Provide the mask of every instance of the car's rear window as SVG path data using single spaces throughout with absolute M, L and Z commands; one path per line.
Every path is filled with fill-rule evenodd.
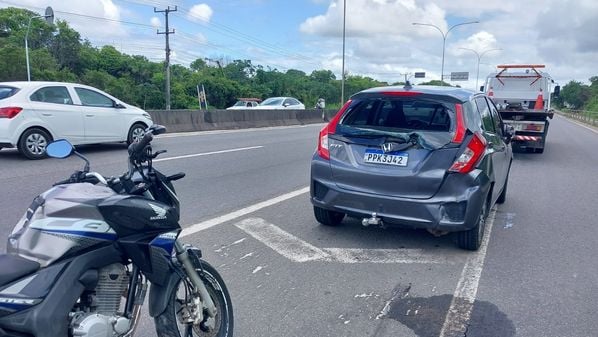
M 0 100 L 5 99 L 12 96 L 17 92 L 19 91 L 19 89 L 14 87 L 6 86 L 0 86 Z
M 356 101 L 351 106 L 340 123 L 341 125 L 361 128 L 376 129 L 401 132 L 420 131 L 431 131 L 450 132 L 451 128 L 451 118 L 454 108 L 454 104 L 425 99 L 387 97 L 389 98 L 367 98 Z

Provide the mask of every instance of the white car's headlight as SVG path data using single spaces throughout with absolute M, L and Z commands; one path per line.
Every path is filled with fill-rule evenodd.
M 151 120 L 152 120 L 152 118 L 150 114 L 146 113 L 144 113 L 143 116 Z

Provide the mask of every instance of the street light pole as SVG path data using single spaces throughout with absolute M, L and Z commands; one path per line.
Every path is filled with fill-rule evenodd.
M 481 59 L 484 55 L 485 54 L 491 51 L 494 51 L 503 50 L 499 48 L 488 49 L 483 51 L 484 52 L 478 53 L 476 50 L 467 48 L 458 48 L 460 49 L 467 50 L 473 52 L 477 57 L 477 64 L 476 83 L 475 89 L 477 92 L 478 88 L 479 70 Z
M 441 69 L 441 86 L 445 85 L 444 84 L 444 67 L 445 51 L 446 39 L 451 30 L 459 26 L 477 23 L 479 23 L 479 21 L 474 21 L 470 22 L 466 22 L 457 24 L 450 27 L 446 32 L 446 33 L 441 30 L 438 26 L 432 24 L 422 23 L 412 23 L 413 25 L 426 26 L 432 27 L 438 30 L 441 34 L 443 38 L 442 62 Z
M 343 105 L 344 103 L 344 98 L 345 76 L 345 42 L 346 20 L 346 0 L 344 0 L 343 3 L 343 24 L 342 45 L 342 60 L 341 89 L 341 100 L 340 104 Z
M 27 81 L 31 81 L 30 76 L 30 65 L 29 61 L 28 44 L 28 37 L 32 20 L 38 18 L 45 18 L 47 23 L 52 24 L 54 19 L 54 13 L 51 7 L 47 7 L 46 10 L 45 15 L 37 16 L 30 17 L 28 23 L 25 38 L 26 61 L 27 73 Z

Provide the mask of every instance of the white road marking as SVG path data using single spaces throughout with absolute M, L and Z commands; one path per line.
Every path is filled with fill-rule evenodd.
M 447 264 L 451 264 L 455 263 L 455 259 L 449 259 L 443 255 L 436 255 L 427 253 L 420 249 L 366 249 L 344 248 L 318 248 L 268 222 L 260 218 L 247 218 L 234 225 L 241 229 L 279 254 L 294 262 L 322 261 L 352 264 L 357 263 L 393 263 L 410 264 L 414 263 L 429 264 L 442 263 Z
M 174 133 L 169 133 L 162 135 L 157 136 L 158 139 L 163 138 L 187 137 L 190 136 L 214 135 L 235 133 L 265 131 L 275 130 L 282 129 L 303 128 L 311 126 L 315 126 L 324 125 L 324 123 L 318 123 L 314 124 L 297 125 L 287 126 L 266 127 L 256 128 L 237 129 L 229 130 L 221 130 L 199 131 L 184 132 Z
M 241 209 L 218 217 L 195 224 L 183 229 L 179 237 L 184 237 L 232 220 L 259 210 L 287 200 L 306 193 L 309 192 L 309 186 L 302 188 L 279 196 Z
M 421 249 L 369 249 L 347 248 L 323 248 L 322 250 L 330 255 L 330 260 L 343 263 L 377 263 L 424 264 L 436 264 L 440 263 L 447 264 L 455 264 L 454 258 L 450 259 L 447 256 L 428 253 Z
M 290 234 L 260 218 L 249 218 L 234 225 L 243 230 L 256 239 L 288 259 L 295 262 L 302 262 L 322 260 L 326 259 L 329 255 L 320 249 Z
M 159 162 L 172 160 L 183 159 L 187 158 L 204 156 L 218 154 L 235 152 L 256 149 L 262 148 L 265 146 L 254 146 L 250 147 L 247 147 L 231 149 L 216 151 L 201 153 L 185 155 L 164 158 L 158 159 L 153 160 L 153 162 Z
M 461 336 L 466 330 L 471 314 L 477 293 L 479 282 L 481 275 L 493 225 L 496 215 L 496 208 L 494 208 L 488 216 L 483 240 L 478 251 L 469 256 L 463 269 L 446 317 L 440 333 L 440 337 Z
M 264 268 L 261 266 L 259 266 L 255 268 L 252 272 L 252 274 L 254 274 L 258 272 Z

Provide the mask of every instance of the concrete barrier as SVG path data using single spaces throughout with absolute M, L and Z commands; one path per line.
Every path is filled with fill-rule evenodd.
M 305 110 L 267 110 L 248 109 L 244 110 L 173 110 L 167 111 L 163 110 L 147 111 L 152 117 L 154 123 L 166 126 L 169 132 L 181 132 L 228 129 L 235 129 L 276 126 L 299 125 L 318 123 L 322 123 L 322 111 L 313 109 Z M 325 110 L 324 112 L 328 121 L 336 112 L 336 110 Z

